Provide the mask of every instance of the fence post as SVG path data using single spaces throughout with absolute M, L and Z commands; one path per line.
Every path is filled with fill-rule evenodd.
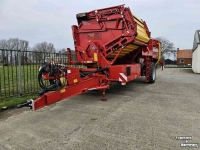
M 19 96 L 22 96 L 22 78 L 21 65 L 21 50 L 18 50 L 18 70 L 19 84 L 19 89 L 20 91 Z
M 62 57 L 62 66 L 64 63 L 64 53 L 62 51 L 61 55 L 62 55 L 61 59 Z

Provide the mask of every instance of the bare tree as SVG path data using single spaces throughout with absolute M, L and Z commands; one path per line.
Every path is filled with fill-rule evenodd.
M 53 44 L 52 43 L 42 42 L 43 43 L 38 43 L 34 45 L 33 50 L 33 51 L 42 52 L 49 52 L 50 53 L 55 52 L 55 49 Z
M 174 58 L 176 58 L 177 52 L 175 48 L 173 43 L 168 40 L 167 38 L 163 37 L 156 37 L 158 38 L 154 38 L 160 41 L 161 43 L 161 59 L 165 59 L 171 57 L 169 56 L 174 56 Z
M 66 48 L 63 48 L 58 51 L 61 53 L 66 53 Z
M 55 53 L 56 50 L 55 49 L 53 44 L 52 43 L 42 42 L 43 43 L 39 43 L 35 44 L 33 48 L 32 49 L 34 53 L 33 56 L 36 61 L 39 61 L 39 63 L 43 61 L 44 63 L 46 62 L 46 58 L 50 59 L 50 57 L 51 53 Z
M 6 49 L 7 44 L 7 40 L 3 39 L 1 40 L 0 41 L 0 49 Z
M 11 38 L 7 40 L 5 39 L 0 40 L 0 49 L 3 49 L 0 52 L 0 61 L 5 65 L 10 63 L 15 64 L 17 63 L 17 59 L 15 58 L 17 58 L 16 54 L 18 54 L 14 51 L 12 50 L 20 50 L 24 52 L 21 55 L 21 61 L 24 65 L 25 62 L 26 64 L 28 59 L 27 56 L 27 50 L 29 50 L 30 49 L 29 44 L 29 42 L 25 40 L 21 40 L 17 38 Z
M 11 38 L 7 40 L 4 39 L 0 40 L 0 49 L 13 50 L 19 50 L 26 51 L 30 49 L 29 46 L 29 42 L 25 40 L 21 40 L 17 38 Z

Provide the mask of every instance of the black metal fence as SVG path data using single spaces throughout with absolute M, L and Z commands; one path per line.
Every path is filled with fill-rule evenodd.
M 14 96 L 20 96 L 29 93 L 34 93 L 39 92 L 40 88 L 37 81 L 38 68 L 42 65 L 51 61 L 58 62 L 58 63 L 67 65 L 68 58 L 67 57 L 67 53 L 56 52 L 52 53 L 44 52 L 28 51 L 14 50 L 10 50 L 0 49 L 0 99 L 3 98 Z M 73 58 L 75 57 L 73 54 Z

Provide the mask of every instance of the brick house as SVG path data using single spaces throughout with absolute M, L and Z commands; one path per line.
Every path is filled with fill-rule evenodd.
M 187 49 L 179 50 L 179 47 L 177 50 L 177 65 L 192 65 L 192 49 Z

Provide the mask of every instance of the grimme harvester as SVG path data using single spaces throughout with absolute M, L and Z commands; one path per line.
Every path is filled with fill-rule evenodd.
M 149 37 L 151 34 L 145 22 L 131 13 L 130 8 L 124 7 L 124 5 L 116 6 L 92 11 L 88 12 L 76 14 L 78 25 L 72 25 L 72 31 L 74 42 L 76 56 L 76 60 L 72 60 L 71 50 L 67 48 L 68 60 L 68 64 L 72 65 L 79 64 L 86 66 L 81 68 L 70 67 L 52 63 L 42 66 L 38 75 L 38 80 L 39 84 L 42 89 L 39 93 L 39 97 L 35 100 L 28 100 L 27 103 L 19 104 L 18 107 L 28 106 L 34 110 L 38 109 L 66 98 L 92 90 L 101 90 L 103 94 L 102 100 L 106 100 L 105 95 L 105 90 L 109 89 L 109 85 L 114 82 L 119 82 L 123 85 L 141 76 L 145 76 L 146 83 L 155 83 L 156 71 L 155 64 L 159 62 L 160 56 L 160 42 Z M 42 80 L 49 80 L 49 85 L 45 86 Z

